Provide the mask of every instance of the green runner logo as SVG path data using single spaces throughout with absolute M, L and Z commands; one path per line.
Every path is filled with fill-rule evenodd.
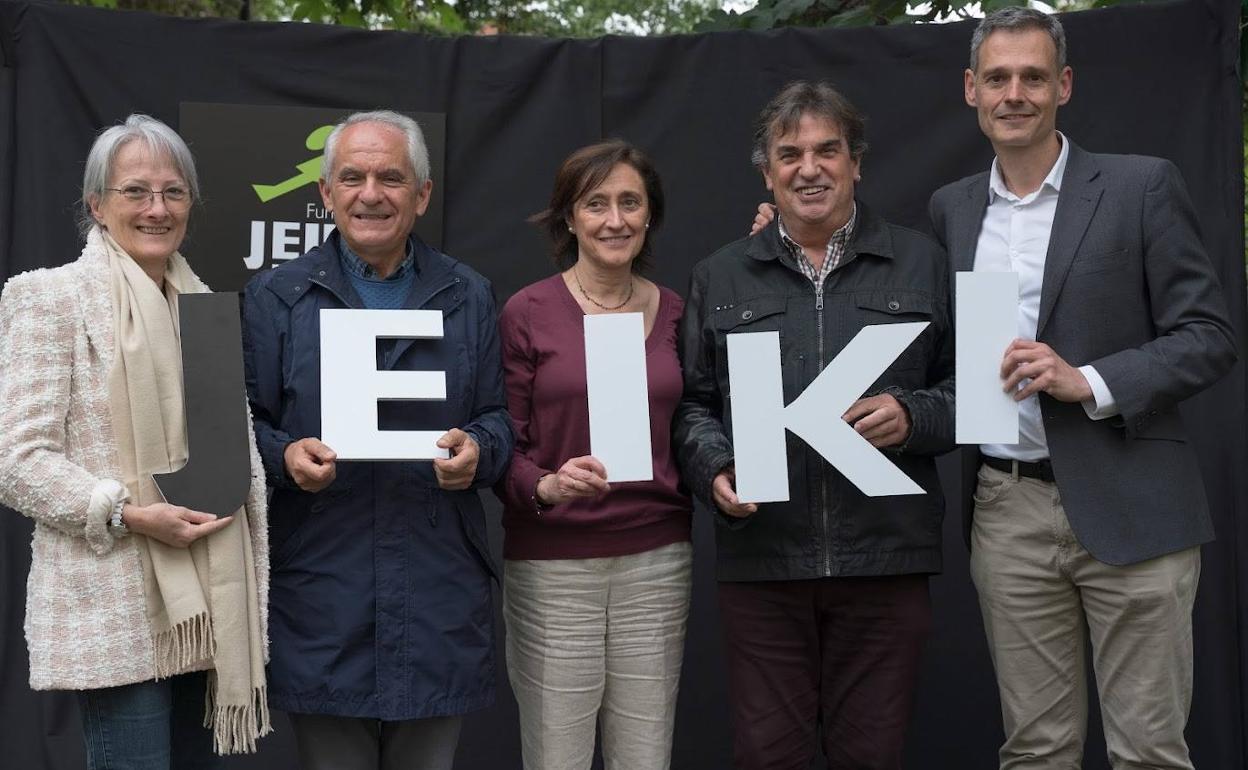
M 296 165 L 299 174 L 276 184 L 253 184 L 252 187 L 261 202 L 266 203 L 276 198 L 294 191 L 307 184 L 314 184 L 320 179 L 323 158 L 322 154 Z M 333 131 L 334 125 L 325 125 L 316 129 L 308 135 L 305 144 L 308 150 L 323 151 L 328 135 Z
M 197 225 L 182 249 L 200 278 L 217 290 L 240 291 L 256 271 L 280 266 L 319 246 L 335 229 L 333 213 L 325 206 L 317 184 L 323 173 L 329 173 L 323 156 L 333 127 L 353 110 L 348 107 L 315 107 L 184 102 L 180 107 L 179 133 L 193 147 L 198 165 L 200 186 L 212 203 L 196 214 Z M 421 124 L 429 148 L 434 189 L 441 191 L 445 140 L 445 114 L 409 112 Z M 420 237 L 435 248 L 441 244 L 442 195 L 435 195 L 414 228 Z

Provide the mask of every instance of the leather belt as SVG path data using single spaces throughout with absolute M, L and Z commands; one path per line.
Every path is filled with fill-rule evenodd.
M 1051 463 L 1047 458 L 1042 460 L 1031 462 L 1003 459 L 981 454 L 981 460 L 983 464 L 1000 471 L 1012 474 L 1017 473 L 1018 476 L 1036 479 L 1052 483 L 1055 479 Z

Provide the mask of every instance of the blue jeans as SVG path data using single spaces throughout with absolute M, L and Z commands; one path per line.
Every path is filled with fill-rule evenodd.
M 223 759 L 213 752 L 211 731 L 203 726 L 207 677 L 206 672 L 195 672 L 161 680 L 78 692 L 89 770 L 217 770 L 224 767 Z

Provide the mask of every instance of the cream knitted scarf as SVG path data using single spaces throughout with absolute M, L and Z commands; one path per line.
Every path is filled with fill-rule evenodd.
M 267 702 L 255 569 L 246 510 L 244 506 L 235 511 L 233 524 L 182 549 L 139 535 L 134 536 L 143 562 L 146 609 L 153 636 L 157 679 L 189 671 L 210 668 L 204 727 L 212 727 L 216 752 L 223 754 L 255 751 L 255 739 L 272 731 Z M 143 506 L 164 501 L 151 475 L 180 469 L 187 461 L 177 294 L 209 291 L 177 251 L 168 260 L 163 291 L 106 232 L 100 232 L 109 258 L 116 350 L 109 378 L 109 398 L 120 462 L 132 503 Z

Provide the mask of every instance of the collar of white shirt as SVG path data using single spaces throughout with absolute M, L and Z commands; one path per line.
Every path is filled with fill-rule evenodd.
M 1062 182 L 1069 154 L 1069 143 L 1061 132 L 1056 132 L 1062 145 L 1059 155 L 1049 173 L 1039 188 L 1021 199 L 1008 190 L 1001 173 L 998 159 L 994 157 L 991 167 L 989 183 L 988 202 L 990 206 L 998 197 L 1003 198 L 1011 202 L 1019 202 L 1025 205 L 1031 203 L 1047 186 L 1055 193 L 1060 192 Z

